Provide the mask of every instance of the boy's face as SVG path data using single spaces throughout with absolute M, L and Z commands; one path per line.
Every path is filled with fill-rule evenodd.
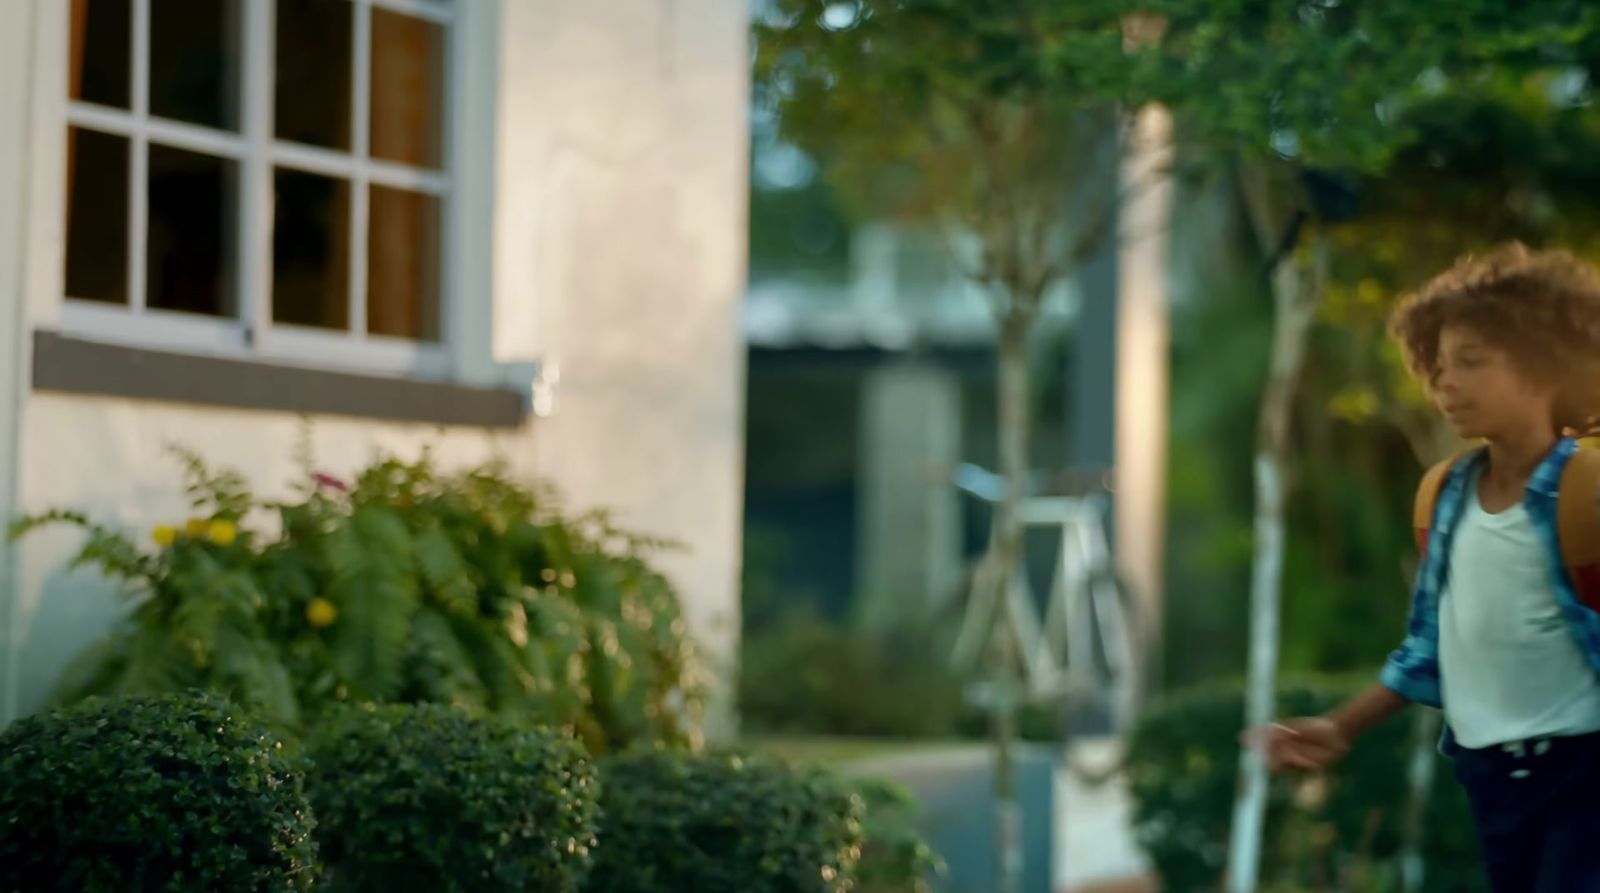
M 1440 334 L 1439 367 L 1432 385 L 1433 396 L 1438 407 L 1460 436 L 1467 438 L 1493 438 L 1518 435 L 1530 430 L 1553 430 L 1555 389 L 1540 384 L 1516 367 L 1511 355 L 1467 327 L 1451 325 Z

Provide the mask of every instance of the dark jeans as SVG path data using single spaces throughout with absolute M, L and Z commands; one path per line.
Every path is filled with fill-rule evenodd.
M 1600 893 L 1600 732 L 1581 736 L 1534 739 L 1515 745 L 1498 745 L 1477 750 L 1451 747 L 1455 773 L 1465 788 L 1473 812 L 1484 860 L 1494 893 Z

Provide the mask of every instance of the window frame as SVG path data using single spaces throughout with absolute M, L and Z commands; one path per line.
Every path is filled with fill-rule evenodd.
M 45 46 L 36 90 L 37 130 L 34 142 L 40 175 L 33 178 L 33 203 L 44 212 L 30 256 L 44 259 L 29 277 L 32 294 L 51 296 L 35 319 L 70 336 L 137 348 L 388 376 L 489 384 L 493 363 L 473 358 L 475 345 L 486 344 L 490 296 L 483 276 L 471 272 L 493 261 L 487 246 L 475 247 L 466 232 L 492 231 L 492 176 L 463 175 L 462 159 L 492 159 L 498 54 L 482 50 L 495 39 L 498 2 L 451 0 L 343 0 L 353 5 L 352 138 L 349 153 L 282 141 L 273 132 L 277 0 L 241 0 L 240 114 L 236 134 L 149 115 L 150 0 L 132 0 L 130 108 L 114 109 L 69 98 L 71 3 L 41 2 L 38 24 Z M 216 318 L 144 307 L 149 141 L 231 160 L 238 164 L 236 317 Z M 336 331 L 273 323 L 271 316 L 273 175 L 278 167 L 336 177 L 350 184 L 349 327 Z M 66 197 L 65 148 L 69 126 L 129 137 L 128 305 L 110 305 L 74 299 L 65 292 Z M 439 197 L 439 340 L 428 342 L 366 333 L 367 212 L 371 186 L 389 186 Z M 445 28 L 439 170 L 434 171 L 366 157 L 370 143 L 372 16 L 379 9 L 435 22 Z

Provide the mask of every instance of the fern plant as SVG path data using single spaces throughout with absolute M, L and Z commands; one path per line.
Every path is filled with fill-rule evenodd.
M 194 453 L 177 450 L 195 517 L 182 528 L 156 528 L 153 549 L 78 513 L 62 511 L 24 519 L 13 526 L 13 537 L 56 522 L 74 524 L 87 533 L 74 564 L 95 566 L 122 585 L 131 610 L 107 637 L 77 660 L 57 691 L 63 702 L 101 693 L 213 689 L 259 709 L 285 731 L 296 732 L 337 702 L 449 703 L 466 709 L 572 728 L 598 753 L 643 741 L 697 747 L 706 686 L 683 622 L 677 592 L 650 564 L 649 555 L 670 545 L 622 532 L 602 513 L 564 517 L 549 490 L 522 485 L 495 464 L 449 474 L 438 472 L 428 454 L 414 462 L 384 458 L 347 483 L 309 470 L 290 502 L 257 502 L 237 472 L 215 472 Z M 250 526 L 270 513 L 280 522 L 271 536 Z

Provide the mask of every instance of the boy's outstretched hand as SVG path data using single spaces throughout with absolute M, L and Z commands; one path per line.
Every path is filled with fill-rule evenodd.
M 1326 717 L 1304 717 L 1271 724 L 1262 728 L 1243 731 L 1240 737 L 1242 745 L 1263 752 L 1269 772 L 1278 773 L 1287 768 L 1314 771 L 1326 769 L 1340 761 L 1349 751 L 1350 743 L 1346 735 L 1336 722 Z

